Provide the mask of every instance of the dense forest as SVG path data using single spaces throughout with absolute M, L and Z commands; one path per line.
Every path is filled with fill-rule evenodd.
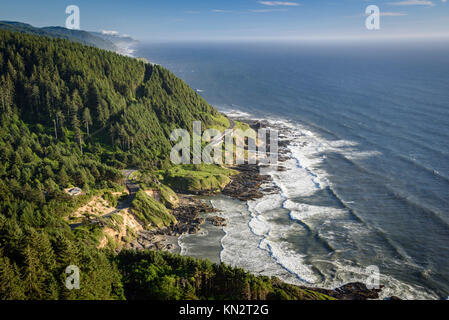
M 230 267 L 223 264 L 214 264 L 206 260 L 200 260 L 188 257 L 152 251 L 148 252 L 122 251 L 116 258 L 118 267 L 123 276 L 123 288 L 127 299 L 181 299 L 185 300 L 208 299 L 224 300 L 228 299 L 241 300 L 329 300 L 333 298 L 318 292 L 283 283 L 279 279 L 262 276 L 255 276 L 239 268 Z
M 193 120 L 201 120 L 205 127 L 223 126 L 228 121 L 186 84 L 164 68 L 106 51 L 59 39 L 54 39 L 0 30 L 0 299 L 126 299 L 149 298 L 153 299 L 202 298 L 278 298 L 313 299 L 326 297 L 263 277 L 256 277 L 238 269 L 159 252 L 123 252 L 119 254 L 107 248 L 100 250 L 79 232 L 73 232 L 65 217 L 98 190 L 111 190 L 120 186 L 124 178 L 120 170 L 127 167 L 138 167 L 144 170 L 157 170 L 167 165 L 167 158 L 171 145 L 169 134 L 175 128 L 191 128 Z M 175 221 L 161 204 L 150 201 L 142 196 L 132 204 L 144 208 L 141 219 L 157 226 Z M 69 265 L 79 265 L 82 285 L 79 290 L 69 290 L 64 286 L 65 268 Z M 85 194 L 78 197 L 71 197 L 63 190 L 72 186 L 80 186 Z M 150 218 L 147 213 L 156 210 L 159 214 L 158 219 Z
M 58 39 L 51 39 L 4 31 L 0 31 L 0 158 L 0 208 L 3 215 L 26 221 L 34 227 L 43 225 L 74 206 L 61 191 L 71 185 L 82 187 L 85 192 L 91 189 L 113 188 L 123 177 L 118 169 L 133 166 L 149 168 L 159 167 L 164 163 L 170 149 L 169 133 L 175 127 L 190 128 L 193 120 L 202 119 L 205 126 L 218 124 L 214 119 L 223 117 L 183 82 L 165 69 L 110 52 Z

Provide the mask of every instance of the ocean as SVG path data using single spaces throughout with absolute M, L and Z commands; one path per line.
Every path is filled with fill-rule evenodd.
M 364 281 L 371 275 L 369 266 L 376 266 L 380 272 L 380 283 L 385 286 L 381 297 L 394 295 L 406 299 L 440 299 L 449 295 L 449 43 L 417 42 L 391 42 L 384 43 L 282 43 L 149 43 L 139 45 L 135 54 L 167 68 L 183 79 L 210 103 L 221 111 L 249 118 L 266 119 L 280 130 L 281 138 L 289 142 L 288 148 L 291 158 L 283 164 L 288 170 L 269 172 L 280 191 L 246 203 L 220 196 L 209 199 L 227 221 L 227 226 L 220 228 L 205 224 L 200 234 L 184 236 L 179 240 L 182 254 L 206 258 L 241 267 L 254 273 L 275 276 L 294 284 L 333 288 L 348 282 Z

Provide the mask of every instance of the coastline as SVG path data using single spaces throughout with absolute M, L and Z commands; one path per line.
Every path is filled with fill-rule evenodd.
M 224 248 L 223 240 L 227 235 L 226 229 L 232 222 L 223 216 L 222 208 L 216 205 L 217 201 L 229 199 L 243 206 L 248 206 L 250 201 L 263 198 L 269 195 L 275 195 L 281 192 L 274 182 L 271 176 L 267 174 L 263 174 L 264 168 L 258 165 L 251 165 L 245 164 L 229 167 L 239 172 L 225 188 L 218 194 L 205 193 L 201 195 L 177 194 L 180 198 L 180 207 L 171 211 L 179 221 L 177 225 L 153 231 L 141 231 L 137 239 L 130 244 L 129 248 L 140 250 L 148 249 L 153 250 L 167 251 L 197 258 L 208 259 L 216 263 L 230 263 L 224 261 L 222 256 Z M 281 276 L 280 280 L 297 286 L 303 289 L 308 289 L 323 293 L 338 299 L 351 300 L 379 299 L 383 286 L 377 289 L 368 289 L 366 285 L 357 281 L 345 283 L 337 287 L 328 288 L 316 286 L 311 283 L 301 285 L 296 282 L 286 279 Z M 280 142 L 279 155 L 279 162 L 276 169 L 281 172 L 286 170 L 283 163 L 289 159 L 288 153 L 285 142 Z M 235 118 L 234 120 L 244 121 L 254 129 L 269 124 L 265 121 Z M 192 240 L 198 250 L 190 250 L 187 245 Z M 386 299 L 400 299 L 393 296 Z M 254 270 L 243 269 L 254 273 Z
M 385 165 L 389 161 L 383 144 L 365 145 L 357 139 L 363 137 L 346 135 L 320 122 L 300 119 L 295 123 L 278 114 L 274 110 L 266 109 L 272 115 L 264 117 L 275 122 L 281 120 L 299 127 L 296 132 L 317 140 L 302 150 L 296 145 L 293 156 L 297 165 L 308 171 L 309 179 L 315 183 L 317 192 L 310 203 L 293 202 L 288 190 L 292 185 L 291 180 L 285 185 L 285 176 L 279 176 L 275 183 L 284 185 L 282 197 L 272 197 L 273 202 L 277 200 L 286 218 L 284 223 L 301 224 L 307 232 L 325 247 L 319 254 L 314 254 L 315 248 L 304 248 L 304 244 L 300 242 L 297 256 L 281 256 L 283 247 L 274 248 L 277 252 L 270 251 L 271 259 L 287 267 L 294 273 L 308 275 L 312 274 L 310 266 L 328 271 L 325 276 L 315 271 L 319 285 L 328 288 L 340 283 L 346 283 L 348 278 L 359 279 L 367 276 L 360 269 L 372 264 L 380 266 L 382 283 L 388 284 L 384 291 L 384 296 L 397 295 L 404 299 L 438 299 L 446 295 L 439 294 L 438 276 L 441 270 L 413 260 L 420 254 L 414 256 L 407 250 L 414 248 L 398 241 L 398 237 L 387 228 L 375 223 L 390 213 L 387 205 L 394 205 L 402 213 L 402 192 L 398 200 L 394 196 L 385 203 L 376 201 L 377 181 L 380 186 L 389 181 L 389 175 L 372 176 L 379 161 Z M 196 81 L 197 76 L 190 78 L 184 69 L 178 68 L 179 73 L 200 93 L 206 97 L 220 110 L 233 117 L 243 119 L 254 119 L 254 115 L 260 113 L 249 114 L 235 110 L 234 114 L 224 111 L 232 109 L 253 110 L 250 103 L 226 95 L 222 98 L 210 87 Z M 258 204 L 248 209 L 252 211 L 251 216 L 244 223 L 251 226 L 253 232 L 263 234 L 265 212 L 259 215 L 256 211 Z M 321 108 L 317 105 L 317 113 L 311 109 L 312 115 L 320 115 Z M 191 237 L 185 234 L 179 242 L 184 243 Z M 164 61 L 161 54 L 148 55 Z M 202 226 L 201 233 L 209 227 L 207 221 Z M 308 159 L 313 147 L 317 155 Z M 384 194 L 389 194 L 398 189 L 387 189 Z M 291 141 L 306 140 L 288 136 Z M 318 157 L 322 157 L 325 167 L 324 171 Z M 219 253 L 225 249 L 219 241 Z M 224 201 L 218 205 L 229 205 L 229 201 Z M 327 225 L 323 227 L 314 224 L 320 222 Z M 256 223 L 260 226 L 260 230 L 253 228 Z M 228 255 L 226 260 L 233 262 L 232 257 Z M 298 188 L 305 188 L 298 180 Z M 220 253 L 218 261 L 225 261 Z M 352 180 L 354 174 L 361 177 Z M 177 63 L 170 66 L 176 70 Z M 404 207 L 409 208 L 409 203 L 405 202 Z M 379 218 L 373 217 L 377 210 Z M 330 205 L 324 204 L 330 202 L 328 198 L 334 203 Z M 292 276 L 292 283 L 298 277 Z M 364 180 L 373 182 L 372 186 Z M 275 100 L 270 106 L 276 106 Z M 295 111 L 294 105 L 288 105 Z M 359 124 L 364 124 L 363 117 Z M 249 269 L 257 272 L 257 268 Z M 171 59 L 176 62 L 178 57 Z M 397 213 L 392 209 L 391 214 Z M 299 261 L 295 266 L 294 260 Z M 266 241 L 261 244 L 266 246 Z
M 284 282 L 303 287 L 330 291 L 336 288 L 352 288 L 352 300 L 367 295 L 360 290 L 366 285 L 359 286 L 370 277 L 365 265 L 349 261 L 345 266 L 338 260 L 341 250 L 350 250 L 350 244 L 340 242 L 338 247 L 333 247 L 309 228 L 309 220 L 324 216 L 329 221 L 350 212 L 330 207 L 309 204 L 310 199 L 293 206 L 292 198 L 297 191 L 304 192 L 311 188 L 317 192 L 332 192 L 332 187 L 324 176 L 312 169 L 314 162 L 300 153 L 313 147 L 300 140 L 291 138 L 292 134 L 301 137 L 309 138 L 312 134 L 306 130 L 292 131 L 298 129 L 289 127 L 287 131 L 279 131 L 279 166 L 274 170 L 255 165 L 236 168 L 242 176 L 249 171 L 257 172 L 257 177 L 252 180 L 247 176 L 240 188 L 233 184 L 238 178 L 233 180 L 221 194 L 207 199 L 218 211 L 217 215 L 226 219 L 226 225 L 218 228 L 206 223 L 202 225 L 200 230 L 201 236 L 194 234 L 187 234 L 178 239 L 181 253 L 199 258 L 219 257 L 216 262 L 240 267 L 252 273 L 277 277 Z M 380 289 L 369 295 L 369 299 L 428 299 L 433 297 L 424 287 L 415 286 L 397 279 L 390 275 L 381 273 L 379 281 Z M 335 264 L 335 276 L 321 274 L 321 270 L 315 268 L 307 254 L 302 254 L 301 238 L 304 232 L 315 241 L 322 242 L 324 249 L 320 248 L 308 250 L 314 259 L 316 251 L 324 257 L 319 260 L 323 269 Z M 253 127 L 270 125 L 280 129 L 286 123 L 280 120 L 266 121 L 238 113 L 233 115 L 227 114 L 230 118 L 248 123 Z M 258 187 L 252 192 L 244 192 L 245 187 L 252 184 Z M 226 189 L 235 190 L 235 197 L 227 193 Z M 281 225 L 280 229 L 272 229 L 273 223 Z M 222 231 L 221 236 L 217 239 L 216 229 Z M 329 230 L 333 231 L 334 225 L 328 224 Z M 207 241 L 212 242 L 207 247 L 203 246 Z M 293 248 L 291 240 L 298 246 Z M 323 249 L 330 254 L 322 254 Z M 247 197 L 251 193 L 255 197 Z
M 429 215 L 411 215 L 416 211 L 406 210 L 413 201 L 403 203 L 390 184 L 372 178 L 388 156 L 380 157 L 382 148 L 371 148 L 349 135 L 327 134 L 292 113 L 284 118 L 255 119 L 250 115 L 228 115 L 229 122 L 180 80 L 165 69 L 144 65 L 146 58 L 134 58 L 134 44 L 130 41 L 117 52 L 97 52 L 100 58 L 105 55 L 124 63 L 102 68 L 97 64 L 86 70 L 87 79 L 98 76 L 113 84 L 93 91 L 107 103 L 97 105 L 99 111 L 108 109 L 109 98 L 113 96 L 125 102 L 117 105 L 124 115 L 117 124 L 112 116 L 98 129 L 91 123 L 92 137 L 86 122 L 87 139 L 82 141 L 83 129 L 74 124 L 75 133 L 82 133 L 72 139 L 70 127 L 65 128 L 53 121 L 53 127 L 40 124 L 41 115 L 32 121 L 28 130 L 27 116 L 19 120 L 22 111 L 36 102 L 31 100 L 14 110 L 7 110 L 18 117 L 5 118 L 5 146 L 11 141 L 32 141 L 36 134 L 43 134 L 31 149 L 26 149 L 26 162 L 20 162 L 22 150 L 20 146 L 7 156 L 8 162 L 19 167 L 4 167 L 5 194 L 11 195 L 18 208 L 24 199 L 32 204 L 44 206 L 40 216 L 24 211 L 20 219 L 5 228 L 5 236 L 10 231 L 16 234 L 15 225 L 24 230 L 22 242 L 37 252 L 30 252 L 31 261 L 38 261 L 40 269 L 61 250 L 52 243 L 73 244 L 66 256 L 77 254 L 76 246 L 88 254 L 91 250 L 101 260 L 80 261 L 80 266 L 99 270 L 117 280 L 117 289 L 122 282 L 119 271 L 114 269 L 114 251 L 119 259 L 127 254 L 143 257 L 167 257 L 199 264 L 211 263 L 181 256 L 190 256 L 215 262 L 214 266 L 244 271 L 249 276 L 268 280 L 269 289 L 284 286 L 315 291 L 340 299 L 433 299 L 446 282 L 444 278 L 444 259 L 428 250 L 419 250 L 413 255 L 413 245 L 437 251 L 444 247 L 426 234 L 439 234 L 438 219 L 430 221 Z M 181 128 L 192 119 L 203 119 L 206 125 L 221 128 L 279 128 L 279 162 L 275 165 L 241 165 L 169 164 L 165 152 L 172 145 L 166 135 L 174 125 Z M 15 253 L 18 242 L 4 237 L 4 242 L 9 246 L 5 256 L 19 267 L 17 291 L 33 282 L 21 274 L 28 266 Z M 143 78 L 142 86 L 153 85 L 148 79 L 157 81 L 153 91 L 126 95 L 115 86 L 126 78 L 128 84 Z M 166 116 L 175 108 L 182 116 L 152 118 L 145 113 L 159 91 L 164 97 L 154 107 Z M 73 112 L 60 96 L 47 103 L 63 114 Z M 41 249 L 27 232 L 29 226 L 49 238 Z M 93 135 L 109 127 L 111 144 L 97 144 Z M 58 260 L 48 277 L 57 281 L 65 262 Z M 72 84 L 73 77 L 57 82 L 55 77 L 55 86 L 63 88 L 76 86 L 82 82 Z M 72 152 L 40 154 L 42 149 L 53 147 L 56 141 L 56 151 L 64 149 Z M 61 41 L 62 57 L 71 57 L 71 46 Z M 61 213 L 63 229 L 53 221 L 54 213 Z M 41 73 L 47 70 L 46 59 L 37 59 Z M 36 172 L 28 176 L 20 174 L 22 165 Z M 132 128 L 155 130 L 154 135 L 136 132 Z M 45 175 L 39 174 L 42 161 L 49 164 Z M 47 39 L 42 39 L 42 49 L 53 50 Z M 409 181 L 417 185 L 419 180 L 412 169 Z M 389 226 L 397 224 L 406 228 L 402 234 Z M 234 283 L 233 275 L 224 273 L 225 283 Z M 82 120 L 89 123 L 90 113 L 87 106 Z M 191 277 L 177 277 L 176 283 L 186 283 Z M 89 65 L 89 57 L 78 55 L 84 65 Z M 90 106 L 89 91 L 81 102 Z M 373 288 L 369 290 L 371 274 L 376 278 Z M 158 261 L 146 270 L 150 276 Z M 53 232 L 55 227 L 63 233 L 61 238 Z M 70 170 L 74 160 L 80 167 Z M 99 296 L 107 298 L 111 292 L 106 291 Z M 128 112 L 128 98 L 134 109 Z M 27 184 L 33 177 L 37 177 L 32 186 Z M 394 176 L 386 175 L 386 182 L 393 180 Z M 56 59 L 56 68 L 65 61 Z M 18 70 L 23 71 L 18 54 Z M 263 107 L 256 113 L 263 118 Z M 166 146 L 159 149 L 157 145 L 154 140 Z M 411 223 L 400 225 L 401 219 Z M 22 182 L 25 188 L 17 192 Z M 279 118 L 283 114 L 279 104 Z M 218 283 L 217 288 L 227 288 Z M 420 239 L 420 232 L 427 236 Z M 321 128 L 333 128 L 325 124 Z M 19 45 L 23 39 L 17 37 Z
M 135 42 L 130 43 L 128 42 L 116 42 L 114 43 L 117 48 L 116 53 L 121 55 L 133 58 L 138 58 L 134 55 L 137 50 L 136 47 L 138 43 L 137 41 Z
M 151 241 L 156 243 L 155 248 L 185 255 L 189 255 L 201 258 L 205 257 L 214 261 L 229 263 L 230 259 L 226 262 L 223 258 L 224 246 L 222 242 L 227 235 L 224 230 L 226 226 L 219 226 L 220 237 L 215 229 L 208 230 L 209 226 L 213 225 L 201 211 L 193 216 L 190 222 L 194 227 L 191 231 L 177 233 L 170 230 L 165 230 Z M 290 275 L 280 279 L 286 282 L 297 285 L 301 283 L 310 284 L 317 283 L 326 290 L 364 279 L 369 275 L 358 267 L 337 265 L 349 276 L 334 279 L 330 281 L 322 282 L 313 275 L 317 271 L 300 258 L 301 262 L 298 266 L 289 261 L 290 256 L 282 256 L 282 247 L 270 247 L 264 235 L 260 242 L 269 253 L 271 259 Z M 238 187 L 233 180 L 220 194 L 244 202 L 248 205 L 249 201 L 271 194 L 278 195 L 282 198 L 282 208 L 286 213 L 289 223 L 299 224 L 309 229 L 307 223 L 303 223 L 303 212 L 291 207 L 292 203 L 289 198 L 279 186 L 279 181 L 273 181 L 273 177 L 263 178 L 269 174 L 257 174 L 257 178 L 241 179 L 248 182 L 253 180 L 257 187 L 249 192 L 244 191 L 248 184 Z M 293 154 L 289 144 L 295 140 L 284 134 L 280 141 L 280 150 L 281 162 L 294 159 L 296 167 L 306 170 L 317 190 L 329 190 L 333 192 L 327 180 L 309 169 L 315 164 L 298 153 Z M 411 285 L 386 274 L 381 283 L 387 283 L 393 279 L 392 289 L 384 290 L 381 297 L 386 299 L 397 294 L 405 289 L 404 295 L 400 298 L 409 299 L 423 299 L 434 298 L 433 294 L 418 285 Z M 206 239 L 209 232 L 214 233 L 214 238 L 221 238 L 212 255 L 208 247 L 201 254 L 185 248 L 186 241 L 193 235 L 201 234 Z M 287 123 L 293 125 L 287 120 L 278 119 L 270 122 L 263 119 L 255 118 L 247 113 L 236 110 L 223 112 L 230 118 L 241 121 L 254 126 L 266 125 L 283 126 Z M 342 151 L 347 146 L 353 157 L 363 158 L 372 154 L 368 152 L 355 152 L 351 151 L 352 141 L 342 141 L 342 145 L 329 145 L 330 150 Z M 255 212 L 253 212 L 247 224 L 253 233 L 258 234 L 258 230 L 253 228 L 251 224 L 263 217 Z M 211 197 L 201 200 L 202 204 L 206 203 L 210 208 L 220 211 L 220 207 L 214 207 L 211 202 L 218 197 L 206 193 L 202 195 Z M 232 167 L 242 174 L 242 172 L 259 171 L 260 167 L 254 166 L 241 166 L 240 168 Z M 343 206 L 352 215 L 352 211 L 345 201 L 335 194 L 334 195 Z M 335 248 L 325 243 L 333 253 L 328 253 L 337 255 L 346 249 Z M 147 248 L 141 244 L 149 241 L 148 237 L 144 235 L 136 247 Z M 307 129 L 299 132 L 299 136 L 313 136 L 313 133 Z M 282 163 L 276 171 L 288 171 Z M 241 193 L 235 197 L 227 192 L 232 191 Z M 307 218 L 314 213 L 305 211 Z M 331 210 L 325 214 L 333 215 L 335 210 Z M 322 264 L 328 263 L 332 264 L 336 261 L 326 261 Z M 258 272 L 247 268 L 243 268 L 251 272 Z M 318 270 L 319 277 L 324 278 Z M 227 224 L 227 221 L 222 221 L 221 224 Z M 216 215 L 222 220 L 222 215 Z M 154 244 L 148 244 L 152 249 Z M 287 131 L 295 129 L 289 127 Z M 253 211 L 256 208 L 247 208 Z M 261 188 L 264 183 L 268 185 Z M 302 256 L 298 255 L 295 259 Z
M 301 241 L 304 230 L 316 238 L 309 228 L 307 219 L 316 215 L 307 211 L 307 200 L 301 200 L 301 207 L 295 212 L 291 205 L 292 191 L 297 192 L 298 185 L 304 187 L 304 178 L 310 179 L 315 190 L 320 190 L 318 182 L 320 179 L 292 154 L 291 145 L 295 143 L 289 140 L 290 134 L 279 131 L 279 160 L 275 167 L 260 164 L 228 166 L 239 173 L 231 176 L 231 181 L 218 192 L 204 191 L 187 194 L 176 192 L 179 202 L 175 207 L 169 206 L 170 212 L 176 219 L 176 223 L 157 228 L 147 230 L 140 220 L 133 222 L 141 227 L 136 229 L 128 240 L 123 240 L 124 229 L 115 237 L 122 240 L 116 249 L 117 253 L 122 249 L 164 251 L 241 268 L 253 274 L 274 277 L 285 283 L 301 288 L 314 290 L 339 299 L 409 299 L 410 295 L 402 295 L 404 286 L 411 292 L 414 288 L 387 275 L 381 275 L 380 287 L 369 290 L 364 283 L 368 276 L 359 266 L 353 275 L 329 280 L 321 273 L 322 278 L 316 278 L 322 270 L 314 268 L 309 256 L 315 257 L 316 249 L 308 250 Z M 254 129 L 262 127 L 279 128 L 275 122 L 236 117 L 232 120 L 243 121 Z M 321 258 L 322 263 L 334 264 L 338 249 L 329 248 L 330 255 Z M 156 200 L 160 202 L 160 195 L 153 190 L 141 189 Z M 325 214 L 327 218 L 332 218 L 333 212 L 324 210 L 320 214 Z M 305 171 L 307 176 L 301 176 L 297 170 Z M 347 272 L 346 268 L 335 272 Z M 289 186 L 289 180 L 296 183 Z M 102 247 L 108 242 L 106 237 Z M 322 211 L 327 206 L 320 206 Z M 110 239 L 116 235 L 109 234 Z M 340 246 L 348 246 L 345 242 Z M 307 144 L 301 144 L 302 149 Z

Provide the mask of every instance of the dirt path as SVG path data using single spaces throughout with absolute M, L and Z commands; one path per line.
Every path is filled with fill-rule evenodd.
M 125 201 L 120 202 L 114 210 L 106 214 L 101 216 L 103 218 L 107 218 L 114 214 L 118 213 L 123 210 L 129 208 L 131 204 L 135 197 L 135 196 L 139 189 L 139 186 L 136 184 L 130 179 L 131 175 L 137 171 L 137 169 L 124 169 L 126 170 L 122 170 L 122 174 L 126 177 L 125 185 L 129 192 L 129 195 Z M 72 230 L 82 225 L 82 223 L 77 223 L 73 224 L 69 224 Z
M 126 169 L 121 172 L 125 175 L 126 179 L 125 185 L 129 192 L 129 194 L 128 198 L 124 201 L 118 204 L 118 205 L 115 210 L 101 217 L 109 217 L 114 214 L 119 212 L 122 210 L 129 208 L 131 204 L 135 197 L 135 196 L 139 189 L 139 186 L 136 184 L 130 179 L 131 175 L 137 171 L 136 169 Z

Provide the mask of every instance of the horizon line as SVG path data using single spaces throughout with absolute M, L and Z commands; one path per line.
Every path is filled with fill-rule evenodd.
M 264 41 L 267 42 L 283 42 L 306 41 L 365 41 L 404 40 L 404 41 L 417 40 L 445 40 L 449 39 L 449 32 L 445 33 L 414 34 L 366 35 L 338 35 L 328 36 L 324 35 L 320 36 L 305 36 L 265 37 L 224 37 L 220 38 L 208 37 L 194 37 L 174 38 L 166 37 L 144 38 L 140 37 L 134 39 L 144 42 L 192 42 L 196 41 L 201 42 L 228 42 L 233 41 L 237 42 L 241 41 L 260 42 Z

